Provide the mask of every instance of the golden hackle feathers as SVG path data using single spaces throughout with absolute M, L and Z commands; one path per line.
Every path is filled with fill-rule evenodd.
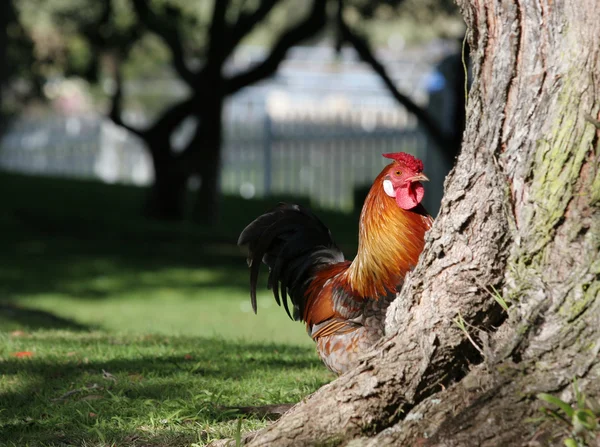
M 404 210 L 397 206 L 394 199 L 385 194 L 382 184 L 386 173 L 385 169 L 375 180 L 367 197 L 361 213 L 359 228 L 359 244 L 358 253 L 347 272 L 347 276 L 352 290 L 364 297 L 376 298 L 395 291 L 408 271 L 414 268 L 424 245 L 424 234 L 431 227 L 432 219 L 420 205 L 411 210 Z

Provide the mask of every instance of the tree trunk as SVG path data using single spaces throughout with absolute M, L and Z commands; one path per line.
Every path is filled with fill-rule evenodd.
M 197 223 L 209 225 L 215 224 L 218 216 L 218 209 L 220 170 L 220 163 L 222 143 L 222 129 L 223 97 L 217 94 L 203 104 L 202 123 L 202 142 L 196 153 L 195 161 L 197 170 L 201 177 L 201 186 L 197 193 L 192 210 L 192 220 Z
M 183 219 L 185 215 L 185 204 L 187 181 L 187 176 L 182 174 L 181 170 L 178 167 L 177 160 L 172 155 L 171 150 L 162 150 L 151 147 L 150 153 L 152 154 L 155 178 L 146 204 L 145 213 L 148 217 L 161 220 L 167 220 L 178 221 Z
M 568 402 L 574 401 L 571 385 L 575 378 L 584 395 L 600 398 L 600 47 L 600 0 L 540 0 L 536 2 L 460 0 L 460 5 L 468 27 L 474 73 L 462 151 L 448 180 L 442 206 L 419 262 L 387 314 L 386 337 L 356 367 L 299 404 L 272 426 L 245 438 L 248 445 L 396 445 L 491 446 L 549 444 L 561 441 L 556 422 L 540 418 L 538 392 L 553 393 Z M 510 306 L 506 313 L 498 302 L 506 301 Z
M 202 97 L 202 101 L 198 101 L 195 112 L 199 122 L 193 138 L 182 153 L 177 153 L 169 148 L 168 130 L 155 129 L 145 140 L 149 147 L 153 162 L 155 178 L 146 207 L 146 213 L 149 217 L 165 220 L 183 220 L 186 216 L 187 181 L 191 175 L 199 174 L 201 178 L 201 185 L 194 199 L 191 218 L 195 222 L 208 225 L 215 225 L 218 214 L 219 180 L 220 162 L 222 139 L 223 95 L 216 90 L 213 94 Z

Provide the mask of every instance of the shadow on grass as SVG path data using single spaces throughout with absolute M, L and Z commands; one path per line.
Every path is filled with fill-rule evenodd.
M 212 299 L 218 289 L 248 292 L 249 274 L 242 251 L 235 244 L 238 234 L 248 222 L 277 203 L 277 199 L 253 202 L 225 197 L 223 204 L 224 221 L 215 229 L 199 228 L 188 224 L 171 225 L 146 222 L 137 215 L 143 201 L 142 189 L 68 180 L 0 175 L 0 191 L 6 192 L 0 212 L 0 316 L 31 329 L 68 329 L 65 333 L 48 332 L 14 339 L 5 334 L 10 348 L 0 346 L 0 445 L 183 445 L 198 441 L 198 432 L 235 417 L 221 407 L 296 402 L 332 378 L 317 359 L 313 348 L 229 342 L 210 338 L 144 337 L 121 338 L 84 332 L 89 328 L 52 314 L 16 306 L 22 297 L 34 306 L 36 297 L 57 294 L 81 299 L 144 298 L 148 291 L 164 288 L 168 293 L 178 293 L 198 299 Z M 357 234 L 342 214 L 331 220 L 324 218 L 339 242 L 338 234 Z M 33 351 L 33 359 L 18 359 L 11 356 L 16 351 Z
M 0 302 L 0 328 L 7 326 L 11 323 L 16 324 L 21 327 L 31 330 L 46 329 L 61 329 L 75 331 L 88 331 L 93 329 L 89 326 L 81 324 L 71 319 L 61 317 L 45 311 L 35 309 L 31 309 L 8 303 L 4 303 Z
M 90 334 L 71 339 L 49 336 L 35 339 L 39 355 L 29 359 L 8 358 L 0 361 L 0 369 L 9 389 L 0 395 L 0 440 L 15 442 L 19 445 L 78 445 L 97 442 L 136 445 L 132 440 L 137 438 L 145 445 L 160 445 L 162 436 L 180 437 L 177 442 L 161 445 L 180 445 L 184 437 L 188 444 L 197 441 L 201 428 L 236 418 L 232 413 L 222 410 L 223 406 L 256 405 L 297 401 L 329 380 L 310 348 L 281 345 L 266 345 L 228 342 L 221 339 L 146 337 L 130 340 Z M 66 353 L 52 349 L 65 344 Z M 114 357 L 102 359 L 91 357 L 107 354 Z M 41 357 L 46 349 L 51 352 L 45 357 Z
M 0 173 L 0 190 L 16 192 L 3 197 L 3 207 L 0 214 L 0 297 L 4 301 L 10 301 L 24 295 L 33 296 L 40 294 L 65 293 L 83 298 L 105 298 L 115 293 L 153 288 L 158 286 L 187 289 L 237 288 L 248 290 L 249 274 L 244 257 L 245 251 L 236 246 L 237 237 L 247 223 L 276 204 L 280 198 L 251 201 L 229 197 L 223 198 L 222 221 L 216 228 L 203 228 L 188 224 L 169 224 L 146 221 L 138 215 L 144 196 L 144 190 L 132 187 L 100 184 L 96 182 L 37 177 Z M 341 213 L 323 212 L 326 224 L 333 223 L 344 240 L 347 234 L 356 235 L 355 222 L 349 225 L 350 217 Z M 210 268 L 213 272 L 210 278 L 195 279 L 190 275 L 170 275 L 162 273 L 179 269 L 188 270 Z M 57 200 L 40 200 L 40 191 L 44 191 L 44 197 L 56 197 Z

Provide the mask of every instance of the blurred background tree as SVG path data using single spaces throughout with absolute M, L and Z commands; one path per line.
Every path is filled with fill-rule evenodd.
M 401 52 L 404 46 L 434 38 L 460 35 L 462 28 L 453 3 L 445 0 L 416 1 L 412 0 L 317 0 L 301 4 L 287 0 L 238 1 L 234 0 L 188 2 L 172 0 L 103 0 L 96 2 L 81 0 L 15 0 L 22 26 L 15 25 L 33 44 L 31 62 L 21 56 L 22 66 L 32 68 L 22 79 L 30 79 L 28 90 L 46 98 L 58 97 L 62 78 L 83 79 L 92 85 L 88 100 L 100 104 L 112 121 L 141 139 L 152 159 L 153 182 L 145 207 L 146 216 L 167 220 L 180 220 L 189 215 L 196 222 L 211 224 L 217 219 L 223 138 L 223 109 L 226 98 L 275 74 L 290 48 L 301 43 L 328 41 L 340 51 L 344 45 L 353 47 L 361 59 L 371 66 L 400 105 L 416 117 L 446 161 L 446 171 L 457 153 L 464 124 L 462 112 L 455 112 L 456 122 L 447 129 L 408 93 L 401 91 L 373 48 L 386 44 L 394 52 Z M 141 95 L 128 89 L 128 82 L 175 77 L 178 86 L 168 104 L 162 95 Z M 250 44 L 268 48 L 265 54 L 242 66 L 231 61 L 240 49 Z M 455 87 L 459 92 L 463 87 L 462 67 L 458 66 Z M 190 179 L 200 184 L 188 204 Z M 187 138 L 177 138 L 186 123 Z M 143 110 L 144 118 L 131 114 L 131 110 Z M 457 110 L 464 110 L 464 103 L 456 101 Z
M 16 114 L 22 105 L 39 96 L 42 79 L 38 64 L 36 64 L 31 38 L 21 24 L 13 0 L 6 0 L 0 6 L 0 117 L 0 137 L 8 122 L 8 118 Z

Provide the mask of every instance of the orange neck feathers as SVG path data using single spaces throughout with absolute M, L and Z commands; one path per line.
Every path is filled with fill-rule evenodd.
M 383 181 L 386 174 L 385 169 L 375 180 L 366 199 L 360 216 L 358 253 L 346 273 L 352 290 L 364 298 L 376 298 L 395 292 L 401 284 L 407 272 L 413 269 L 424 246 L 424 234 L 431 227 L 432 219 L 420 204 L 412 210 L 404 210 L 397 205 L 394 198 L 390 197 L 384 192 Z

